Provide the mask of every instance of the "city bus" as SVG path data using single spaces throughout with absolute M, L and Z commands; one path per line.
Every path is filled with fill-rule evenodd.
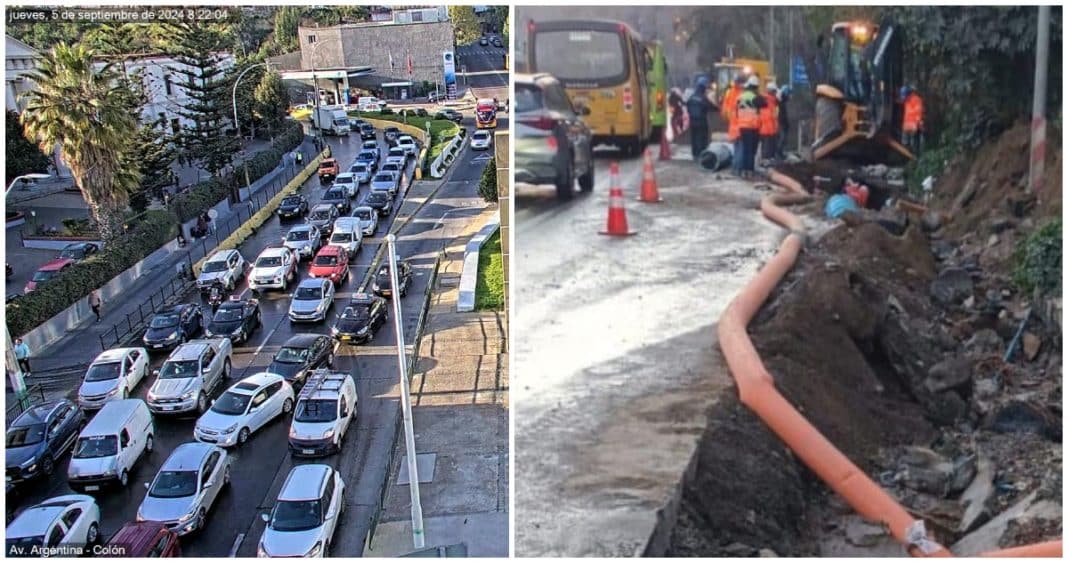
M 476 128 L 481 129 L 487 128 L 492 129 L 497 127 L 497 103 L 492 99 L 478 99 L 476 103 L 475 119 L 476 123 Z
M 645 47 L 647 58 L 647 71 L 649 87 L 649 97 L 651 101 L 651 111 L 650 116 L 652 131 L 650 142 L 659 142 L 668 121 L 667 101 L 668 91 L 668 67 L 662 43 L 658 40 L 652 40 L 645 43 Z
M 563 84 L 572 104 L 587 108 L 590 113 L 582 118 L 593 132 L 593 144 L 609 144 L 617 146 L 627 156 L 638 156 L 652 133 L 651 114 L 647 73 L 646 51 L 640 36 L 623 22 L 604 20 L 568 20 L 562 21 L 529 22 L 526 55 L 528 71 L 532 73 L 544 72 L 553 75 Z

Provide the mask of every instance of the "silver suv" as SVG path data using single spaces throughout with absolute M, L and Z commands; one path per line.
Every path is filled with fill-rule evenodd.
M 225 450 L 213 445 L 196 442 L 180 444 L 164 462 L 153 481 L 144 485 L 148 491 L 137 511 L 136 521 L 157 521 L 179 535 L 184 535 L 203 528 L 207 515 L 221 492 L 230 482 L 231 461 Z
M 178 413 L 194 411 L 201 413 L 206 412 L 208 405 L 208 396 L 230 376 L 232 348 L 230 338 L 216 338 L 191 341 L 176 348 L 160 368 L 153 373 L 157 378 L 147 395 L 148 408 L 155 413 Z

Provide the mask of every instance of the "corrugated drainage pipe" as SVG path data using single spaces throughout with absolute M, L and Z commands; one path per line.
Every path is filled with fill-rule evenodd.
M 712 142 L 699 154 L 699 162 L 704 168 L 715 171 L 728 167 L 731 163 L 733 156 L 733 145 L 721 142 Z
M 766 217 L 791 231 L 777 253 L 731 303 L 720 319 L 718 329 L 720 345 L 739 390 L 740 400 L 760 417 L 791 449 L 797 456 L 833 490 L 844 498 L 857 513 L 870 520 L 883 523 L 912 556 L 953 556 L 948 550 L 928 537 L 922 520 L 917 520 L 832 444 L 779 393 L 747 333 L 746 327 L 779 282 L 794 265 L 805 241 L 805 230 L 801 219 L 780 206 L 806 202 L 811 199 L 798 182 L 776 171 L 770 171 L 771 181 L 793 192 L 774 194 L 762 200 L 761 209 Z M 1059 540 L 983 554 L 989 556 L 1009 556 L 1060 557 L 1063 542 Z

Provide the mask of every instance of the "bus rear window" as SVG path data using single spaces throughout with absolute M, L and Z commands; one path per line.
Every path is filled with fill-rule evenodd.
M 569 30 L 549 30 L 536 32 L 534 59 L 536 72 L 548 72 L 564 82 L 601 81 L 621 81 L 627 76 L 627 62 L 623 45 L 623 39 L 619 33 L 607 31 Z

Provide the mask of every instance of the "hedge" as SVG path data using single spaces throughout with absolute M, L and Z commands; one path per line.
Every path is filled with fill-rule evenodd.
M 60 276 L 42 285 L 37 289 L 6 305 L 7 323 L 12 336 L 22 336 L 87 296 L 94 289 L 101 287 L 167 243 L 175 239 L 177 235 L 176 217 L 168 211 L 151 210 L 144 213 L 140 222 L 129 232 L 107 246 L 96 255 L 75 264 Z
M 197 184 L 185 192 L 178 195 L 172 205 L 179 220 L 184 223 L 197 217 L 228 197 L 232 189 L 245 187 L 244 165 L 235 166 L 235 172 L 222 178 L 214 178 Z M 248 158 L 247 162 L 250 182 L 255 182 L 276 168 L 286 153 L 290 152 L 300 145 L 304 137 L 303 129 L 299 122 L 291 121 L 286 124 L 286 128 L 273 142 L 271 147 Z

